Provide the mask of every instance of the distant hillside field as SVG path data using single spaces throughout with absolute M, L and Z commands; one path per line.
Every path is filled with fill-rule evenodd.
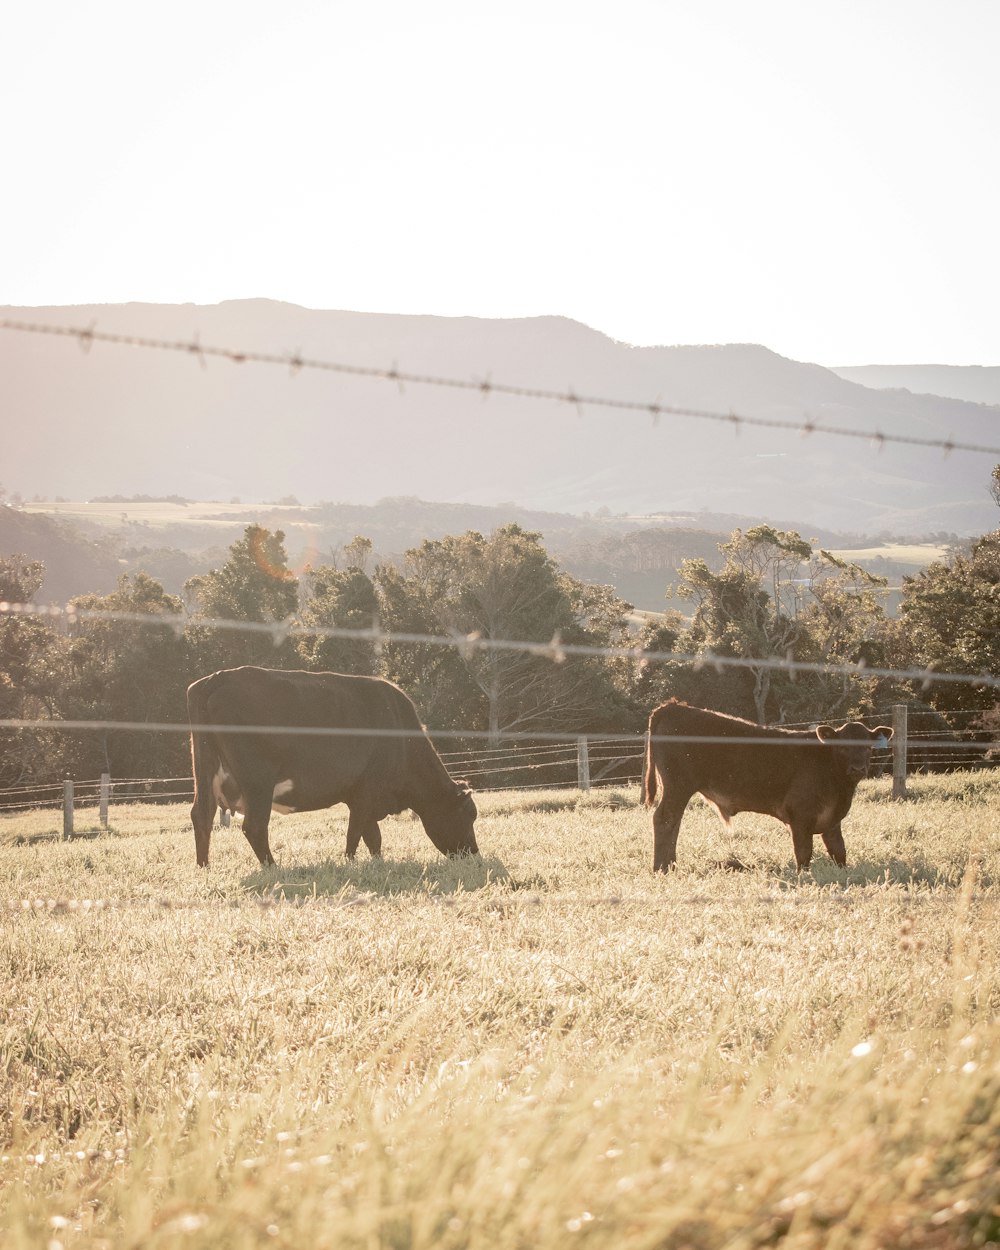
M 885 560 L 902 565 L 912 565 L 916 567 L 924 567 L 944 558 L 949 550 L 947 546 L 932 543 L 916 544 L 890 543 L 877 546 L 834 550 L 830 553 L 839 558 L 855 562 L 867 566 L 870 561 Z
M 643 612 L 662 612 L 666 606 L 685 609 L 685 602 L 664 597 L 685 559 L 703 559 L 713 568 L 722 567 L 719 546 L 736 529 L 760 523 L 754 518 L 717 514 L 636 517 L 536 513 L 510 505 L 494 508 L 395 498 L 370 507 L 330 504 L 307 506 L 290 503 L 249 504 L 240 502 L 144 500 L 34 501 L 18 509 L 0 508 L 0 554 L 22 553 L 46 563 L 45 601 L 64 601 L 76 594 L 110 591 L 120 573 L 142 570 L 157 578 L 170 593 L 180 593 L 186 578 L 225 562 L 227 550 L 251 522 L 283 532 L 292 567 L 338 562 L 342 548 L 359 533 L 373 540 L 372 561 L 401 561 L 406 550 L 427 540 L 472 529 L 487 533 L 512 520 L 542 533 L 548 551 L 566 571 L 586 581 L 613 586 L 617 594 Z M 890 580 L 890 611 L 898 604 L 901 579 L 945 556 L 946 544 L 889 542 L 850 547 L 843 536 L 802 527 L 801 532 L 820 546 Z M 717 528 L 698 528 L 698 519 Z

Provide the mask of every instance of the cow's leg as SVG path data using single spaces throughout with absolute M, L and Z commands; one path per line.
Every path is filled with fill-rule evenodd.
M 845 845 L 841 830 L 840 822 L 822 834 L 823 841 L 830 856 L 838 866 L 845 867 L 847 861 Z
M 675 866 L 677 840 L 682 817 L 693 792 L 683 789 L 671 789 L 665 782 L 663 794 L 653 813 L 654 855 L 653 870 L 665 872 Z
M 245 811 L 242 830 L 262 866 L 272 866 L 275 862 L 270 851 L 268 833 L 272 802 L 273 786 L 262 787 L 257 785 L 245 789 L 243 797 Z
M 381 834 L 377 821 L 369 814 L 360 809 L 351 809 L 347 833 L 346 856 L 349 860 L 354 859 L 359 843 L 363 839 L 372 857 L 381 858 Z
M 797 867 L 800 871 L 807 870 L 811 862 L 813 847 L 813 835 L 811 826 L 793 823 L 791 827 L 794 853 Z

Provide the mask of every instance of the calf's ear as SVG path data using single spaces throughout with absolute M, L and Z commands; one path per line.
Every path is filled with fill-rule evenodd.
M 821 741 L 825 742 L 836 737 L 837 733 L 836 729 L 827 725 L 818 725 L 815 731 L 816 735 Z
M 884 726 L 879 726 L 874 729 L 870 730 L 870 735 L 876 748 L 882 748 L 887 747 L 889 742 L 893 736 L 893 731 L 892 727 Z

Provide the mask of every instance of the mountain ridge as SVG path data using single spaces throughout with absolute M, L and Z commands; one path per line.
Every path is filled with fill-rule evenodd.
M 51 324 L 93 325 L 110 333 L 341 363 L 348 369 L 407 372 L 472 383 L 472 389 L 385 381 L 339 371 L 287 369 L 93 342 L 86 354 L 72 338 L 8 333 L 0 335 L 0 358 L 13 417 L 5 451 L 5 485 L 23 495 L 175 494 L 191 498 L 297 498 L 369 502 L 395 494 L 482 504 L 505 500 L 550 511 L 713 511 L 761 516 L 804 516 L 816 527 L 852 532 L 947 530 L 970 535 L 990 527 L 994 513 L 988 489 L 990 457 L 886 444 L 880 453 L 859 438 L 756 428 L 731 422 L 561 403 L 474 389 L 490 381 L 511 386 L 783 421 L 836 425 L 890 435 L 998 443 L 989 411 L 965 400 L 874 390 L 815 363 L 793 361 L 757 344 L 634 347 L 558 315 L 500 320 L 304 309 L 297 305 L 256 298 L 211 305 L 123 304 L 3 309 L 4 317 Z

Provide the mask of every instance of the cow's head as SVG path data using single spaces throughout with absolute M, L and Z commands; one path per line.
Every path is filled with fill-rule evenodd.
M 893 734 L 892 728 L 884 726 L 871 729 L 856 721 L 844 724 L 839 729 L 824 725 L 818 726 L 815 732 L 822 742 L 836 751 L 841 759 L 848 779 L 855 783 L 867 775 L 871 749 L 887 746 Z
M 478 813 L 471 789 L 465 780 L 455 782 L 455 790 L 449 795 L 422 810 L 420 814 L 426 832 L 437 849 L 447 855 L 478 854 L 474 825 Z

